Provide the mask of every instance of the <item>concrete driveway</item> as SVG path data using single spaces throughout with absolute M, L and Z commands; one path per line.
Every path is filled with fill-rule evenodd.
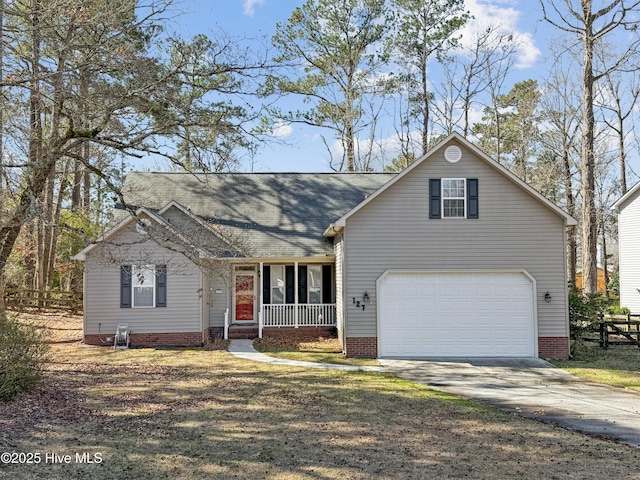
M 444 392 L 490 405 L 502 410 L 588 434 L 608 438 L 640 448 L 640 394 L 622 389 L 587 382 L 575 377 L 543 360 L 534 358 L 518 359 L 511 358 L 507 359 L 455 359 L 384 359 L 379 361 L 389 372 Z

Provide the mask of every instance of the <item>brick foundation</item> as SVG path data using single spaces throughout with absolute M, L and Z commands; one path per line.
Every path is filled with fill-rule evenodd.
M 567 337 L 538 337 L 538 355 L 542 358 L 547 358 L 565 360 L 569 358 L 570 349 L 569 338 Z
M 201 332 L 181 332 L 177 333 L 131 333 L 130 338 L 130 347 L 149 347 L 172 346 L 198 346 L 203 344 Z M 104 341 L 107 337 L 113 338 L 114 334 L 102 335 L 88 334 L 84 336 L 84 343 L 90 345 L 113 345 L 113 341 L 105 344 L 100 339 L 101 336 Z
M 378 354 L 377 349 L 377 337 L 346 337 L 344 346 L 346 357 L 362 358 L 377 358 Z
M 335 327 L 298 327 L 300 328 L 288 327 L 277 328 L 269 327 L 263 327 L 263 337 L 269 337 L 280 338 L 285 337 L 295 339 L 303 339 L 323 337 L 331 337 L 336 335 L 336 331 Z

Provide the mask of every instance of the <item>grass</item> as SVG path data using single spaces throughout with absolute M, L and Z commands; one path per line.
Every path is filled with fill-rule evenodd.
M 567 361 L 553 361 L 555 365 L 560 367 L 575 375 L 592 381 L 635 390 L 640 392 L 640 348 L 632 346 L 620 345 L 612 345 L 606 350 L 594 344 L 586 344 L 580 346 L 574 354 L 574 359 Z
M 222 350 L 186 349 L 135 349 L 118 351 L 105 347 L 85 346 L 78 342 L 80 332 L 79 319 L 55 317 L 39 321 L 52 340 L 52 355 L 42 387 L 0 407 L 0 452 L 71 454 L 72 463 L 0 464 L 0 477 L 18 480 L 38 478 L 57 479 L 165 478 L 188 479 L 324 479 L 520 478 L 572 479 L 633 478 L 640 469 L 640 459 L 636 449 L 542 424 L 443 394 L 388 374 L 332 371 L 281 366 L 241 360 Z M 102 463 L 75 463 L 75 453 L 101 454 Z
M 265 337 L 254 341 L 254 347 L 259 351 L 273 357 L 284 359 L 321 363 L 366 366 L 378 366 L 379 362 L 374 359 L 346 358 L 342 353 L 340 343 L 337 338 L 317 338 L 297 339 Z

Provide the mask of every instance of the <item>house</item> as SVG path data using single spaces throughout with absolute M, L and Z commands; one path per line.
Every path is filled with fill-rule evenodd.
M 605 270 L 599 266 L 597 269 L 597 292 L 601 294 L 605 295 L 607 290 L 607 282 L 605 276 Z M 583 290 L 583 285 L 582 272 L 577 272 L 575 279 L 575 286 L 579 289 Z M 608 274 L 611 275 L 611 273 Z
M 126 177 L 125 199 L 138 216 L 124 215 L 103 237 L 75 256 L 85 262 L 84 342 L 99 345 L 121 323 L 129 323 L 133 345 L 198 345 L 211 336 L 292 335 L 336 328 L 346 356 L 358 357 L 447 356 L 451 357 L 514 356 L 568 358 L 569 336 L 566 270 L 565 226 L 576 224 L 574 219 L 455 132 L 400 174 L 364 173 L 306 174 L 297 173 L 227 174 L 133 173 Z
M 618 233 L 619 263 L 620 300 L 620 305 L 629 308 L 632 314 L 640 315 L 640 183 L 638 183 L 616 202 L 612 208 L 618 212 Z

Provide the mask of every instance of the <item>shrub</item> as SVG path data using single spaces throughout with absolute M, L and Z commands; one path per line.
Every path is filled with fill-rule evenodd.
M 628 315 L 631 313 L 629 308 L 627 307 L 622 307 L 618 305 L 613 305 L 607 308 L 607 313 L 613 315 Z
M 35 327 L 21 323 L 15 317 L 7 316 L 4 312 L 0 312 L 0 401 L 6 401 L 10 400 L 22 392 L 31 389 L 39 383 L 41 377 L 42 367 L 46 358 L 48 347 Z
M 569 310 L 570 334 L 572 341 L 571 354 L 575 356 L 579 348 L 585 345 L 583 339 L 586 333 L 592 330 L 593 324 L 598 322 L 608 307 L 609 300 L 601 294 L 584 294 L 580 288 L 572 286 L 569 292 Z

